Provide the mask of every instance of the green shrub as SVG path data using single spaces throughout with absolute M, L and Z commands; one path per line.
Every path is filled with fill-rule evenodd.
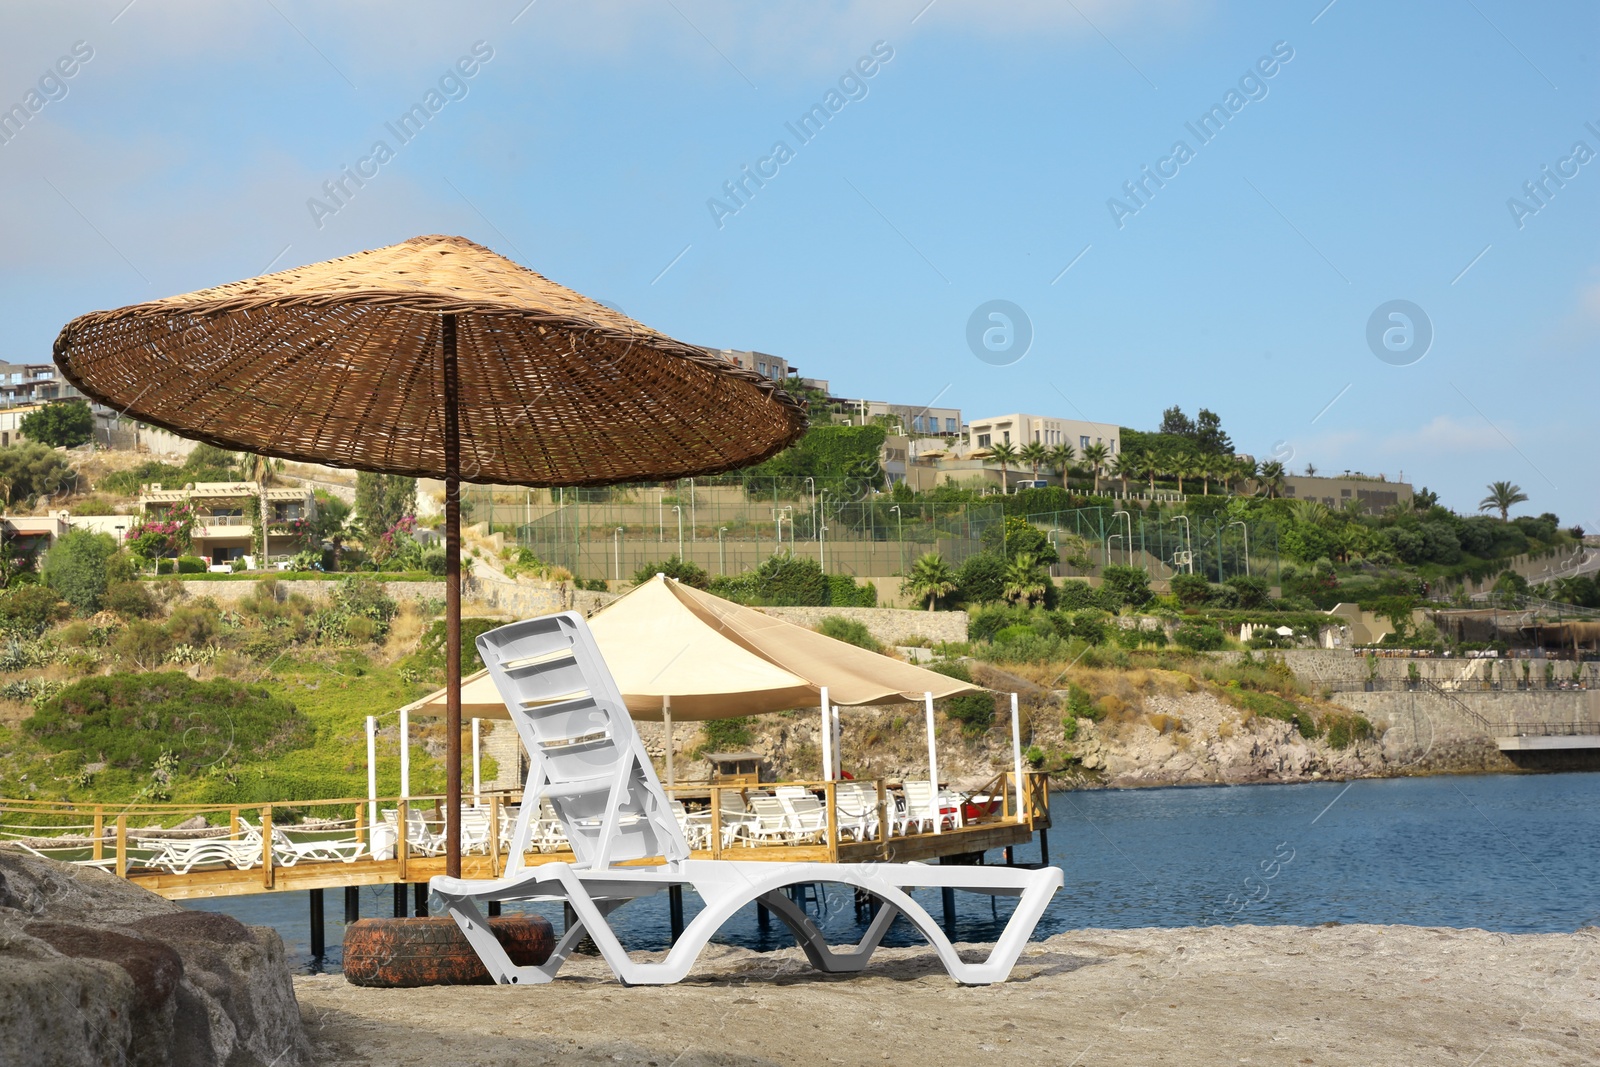
M 1320 729 L 1312 713 L 1292 701 L 1273 693 L 1238 690 L 1228 692 L 1229 698 L 1238 706 L 1254 714 L 1292 723 L 1303 737 L 1309 739 L 1318 737 Z
M 1075 683 L 1069 683 L 1067 705 L 1069 714 L 1073 719 L 1081 718 L 1096 722 L 1100 721 L 1104 716 L 1104 712 L 1096 703 L 1089 691 Z
M 1106 609 L 1105 598 L 1101 596 L 1101 591 L 1094 588 L 1084 581 L 1068 580 L 1063 582 L 1059 588 L 1057 596 L 1058 607 L 1064 611 L 1076 611 L 1090 609 Z M 1113 610 L 1118 605 L 1111 605 L 1109 610 Z
M 1220 627 L 1195 621 L 1186 621 L 1177 627 L 1172 639 L 1179 646 L 1192 651 L 1214 651 L 1225 647 L 1226 637 Z
M 708 590 L 710 581 L 705 570 L 694 563 L 674 555 L 665 560 L 645 563 L 636 570 L 633 576 L 634 585 L 642 585 L 651 580 L 659 573 L 697 589 Z
M 947 716 L 960 724 L 964 735 L 977 736 L 989 730 L 994 723 L 996 695 L 989 691 L 946 698 L 939 705 Z M 930 670 L 964 682 L 973 683 L 973 677 L 965 664 L 958 661 L 941 660 L 929 665 Z
M 100 609 L 108 584 L 107 563 L 117 552 L 117 544 L 112 537 L 83 530 L 70 530 L 45 554 L 41 568 L 42 579 L 62 598 L 81 614 L 92 614 Z
M 1004 557 L 992 552 L 980 552 L 970 557 L 962 564 L 957 573 L 958 588 L 955 595 L 959 602 L 971 605 L 995 603 L 1004 600 L 1005 576 L 1008 562 Z
M 53 447 L 74 448 L 87 442 L 93 437 L 93 416 L 86 401 L 74 398 L 53 401 L 25 415 L 17 425 L 18 432 L 29 440 Z
M 1374 735 L 1370 721 L 1358 714 L 1324 713 L 1323 724 L 1329 745 L 1336 749 L 1344 749 L 1358 741 L 1369 739 Z
M 30 501 L 43 494 L 56 494 L 75 487 L 77 476 L 64 456 L 44 444 L 30 442 L 0 448 L 0 480 L 7 488 L 0 505 L 21 501 Z
M 54 590 L 42 585 L 30 584 L 14 585 L 0 594 L 0 631 L 10 634 L 36 635 L 41 633 L 53 622 L 62 617 L 66 607 Z
M 988 605 L 972 612 L 968 628 L 969 640 L 995 640 L 998 633 L 1011 626 L 1026 624 L 1030 618 L 1030 613 L 1027 609 L 1005 605 Z
M 169 635 L 161 626 L 142 620 L 134 620 L 113 641 L 112 649 L 120 657 L 141 668 L 148 670 L 158 666 L 163 662 L 173 643 Z
M 751 720 L 747 717 L 732 718 L 703 721 L 700 725 L 702 742 L 694 751 L 696 758 L 710 753 L 741 751 L 752 743 Z
M 313 743 L 312 724 L 289 703 L 266 692 L 224 679 L 201 682 L 177 672 L 151 674 L 121 673 L 84 679 L 69 686 L 43 702 L 24 727 L 46 747 L 56 751 L 76 751 L 84 761 L 103 760 L 113 767 L 135 770 L 154 768 L 164 755 L 176 758 L 175 773 L 196 773 L 211 765 L 263 760 Z
M 1102 592 L 1117 605 L 1127 604 L 1137 608 L 1147 603 L 1154 595 L 1151 591 L 1149 574 L 1144 568 L 1127 566 L 1109 565 L 1101 569 Z
M 877 641 L 863 623 L 840 616 L 827 616 L 815 627 L 816 631 L 828 637 L 838 640 L 875 652 L 883 652 L 883 645 Z
M 387 635 L 389 624 L 397 610 L 397 604 L 386 592 L 380 581 L 366 577 L 352 577 L 337 581 L 330 595 L 330 606 L 317 615 L 318 634 L 325 640 L 348 639 L 363 643 L 380 641 Z
M 1171 592 L 1182 605 L 1193 606 L 1205 603 L 1211 592 L 1211 585 L 1203 574 L 1177 574 L 1170 581 Z
M 177 559 L 177 574 L 197 574 L 206 573 L 207 565 L 203 558 L 191 556 L 182 556 Z
M 145 584 L 135 581 L 112 582 L 107 588 L 103 602 L 105 607 L 125 619 L 148 618 L 156 612 L 156 604 Z
M 1069 714 L 1062 721 L 1064 739 L 1069 742 L 1076 740 L 1079 728 L 1078 718 Z
M 857 583 L 850 575 L 829 575 L 827 580 L 828 586 L 828 596 L 827 603 L 833 606 L 875 607 L 877 603 L 877 593 L 875 585 L 871 582 Z

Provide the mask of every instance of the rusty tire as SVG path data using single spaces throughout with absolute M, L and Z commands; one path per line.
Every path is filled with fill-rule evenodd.
M 490 976 L 453 919 L 446 917 L 362 919 L 346 927 L 343 948 L 343 969 L 346 980 L 355 985 L 387 988 L 490 983 Z M 555 943 L 551 924 L 538 915 L 517 915 L 489 918 L 491 930 L 517 966 L 541 965 L 549 959 Z

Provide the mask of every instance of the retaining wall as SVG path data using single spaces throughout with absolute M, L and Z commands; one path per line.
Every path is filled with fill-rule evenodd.
M 758 609 L 774 617 L 809 628 L 817 626 L 825 617 L 838 616 L 862 623 L 876 640 L 891 645 L 905 645 L 908 640 L 924 637 L 934 643 L 967 641 L 969 616 L 965 611 L 924 611 L 888 608 L 802 606 L 798 607 L 765 607 Z
M 184 592 L 189 597 L 209 597 L 222 602 L 238 601 L 254 595 L 258 582 L 249 580 L 217 581 L 179 580 Z M 385 593 L 397 601 L 423 601 L 431 599 L 443 600 L 445 593 L 444 581 L 432 582 L 382 582 Z M 325 600 L 338 580 L 311 580 L 278 580 L 277 586 L 281 594 L 299 593 L 313 600 Z

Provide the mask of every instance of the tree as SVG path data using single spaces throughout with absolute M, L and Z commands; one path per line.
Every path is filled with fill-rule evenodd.
M 1142 449 L 1134 454 L 1135 470 L 1136 476 L 1148 477 L 1150 492 L 1154 493 L 1156 476 L 1160 468 L 1160 464 L 1157 457 L 1153 451 L 1148 449 Z
M 1260 492 L 1269 498 L 1275 498 L 1281 495 L 1285 485 L 1285 469 L 1283 463 L 1276 461 L 1270 461 L 1261 465 L 1259 482 Z
M 0 504 L 8 505 L 14 502 L 71 491 L 77 483 L 77 476 L 64 457 L 48 446 L 35 442 L 0 448 Z
M 93 416 L 86 402 L 78 399 L 51 402 L 24 417 L 17 426 L 21 435 L 30 440 L 53 447 L 76 447 L 93 439 Z
M 1074 449 L 1070 444 L 1062 443 L 1051 448 L 1048 453 L 1047 460 L 1050 467 L 1061 477 L 1063 486 L 1067 485 L 1067 478 L 1076 454 Z
M 1124 495 L 1128 494 L 1128 484 L 1130 477 L 1139 477 L 1140 470 L 1139 461 L 1136 454 L 1124 451 L 1116 455 L 1112 463 L 1110 473 L 1121 480 Z
M 986 550 L 993 551 L 1009 558 L 1021 553 L 1030 554 L 1038 563 L 1049 565 L 1058 562 L 1058 556 L 1045 531 L 1027 522 L 1025 518 L 1017 515 L 1005 516 L 1003 524 L 991 526 L 983 531 L 981 538 Z
M 926 598 L 928 611 L 933 611 L 939 598 L 947 596 L 958 588 L 957 576 L 938 552 L 929 552 L 917 558 L 913 565 L 910 575 L 905 581 L 902 591 L 920 601 Z
M 1499 510 L 1502 523 L 1508 521 L 1509 509 L 1516 504 L 1528 501 L 1529 497 L 1516 485 L 1507 481 L 1495 481 L 1488 486 L 1489 494 L 1477 505 L 1480 511 Z
M 1226 476 L 1231 484 L 1235 483 L 1241 486 L 1257 477 L 1258 469 L 1256 462 L 1250 457 L 1241 457 L 1230 462 L 1227 467 Z
M 1205 408 L 1201 408 L 1197 416 L 1194 435 L 1196 446 L 1200 452 L 1226 456 L 1233 454 L 1233 444 L 1229 436 L 1221 428 L 1219 416 Z
M 1175 405 L 1163 412 L 1163 416 L 1158 433 L 1165 435 L 1173 435 L 1193 438 L 1196 433 L 1196 424 L 1182 412 L 1181 407 Z
M 696 564 L 675 555 L 664 561 L 648 562 L 639 567 L 633 576 L 634 585 L 642 585 L 651 580 L 659 573 L 691 587 L 704 590 L 709 587 L 710 580 L 706 572 Z
M 1094 480 L 1094 493 L 1098 494 L 1100 476 L 1110 454 L 1109 446 L 1098 442 L 1086 447 L 1083 452 L 1083 459 L 1090 467 Z
M 363 472 L 358 472 L 356 482 L 355 508 L 362 531 L 366 537 L 376 539 L 391 529 L 405 516 L 415 514 L 417 481 L 411 477 Z
M 1153 597 L 1149 584 L 1149 574 L 1144 568 L 1131 566 L 1109 565 L 1102 569 L 1102 594 L 1116 604 L 1129 604 L 1135 607 L 1141 607 Z
M 113 537 L 75 528 L 63 535 L 45 555 L 41 570 L 45 583 L 83 615 L 92 614 L 100 609 L 108 585 L 107 564 L 119 549 Z
M 1030 464 L 1034 481 L 1039 480 L 1039 467 L 1049 459 L 1049 449 L 1038 441 L 1033 441 L 1022 447 L 1018 454 L 1021 461 Z
M 1012 558 L 1006 569 L 1004 580 L 1004 597 L 1010 601 L 1029 608 L 1035 600 L 1044 600 L 1049 581 L 1035 557 L 1025 551 Z
M 1426 512 L 1437 504 L 1439 498 L 1438 493 L 1424 487 L 1415 492 L 1413 498 L 1413 510 Z
M 1185 478 L 1195 476 L 1199 473 L 1200 459 L 1195 453 L 1186 450 L 1176 454 L 1169 463 L 1170 472 L 1176 479 L 1178 493 L 1183 494 Z
M 1008 464 L 1015 464 L 1020 458 L 1020 454 L 1016 447 L 1008 442 L 1002 442 L 990 448 L 990 458 L 1000 465 L 1002 476 L 1002 489 L 1003 493 L 1007 491 L 1007 472 Z

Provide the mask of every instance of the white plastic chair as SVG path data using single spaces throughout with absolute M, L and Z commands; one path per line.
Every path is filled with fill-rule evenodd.
M 787 844 L 794 840 L 797 830 L 789 811 L 778 797 L 758 794 L 750 797 L 747 803 L 753 819 L 744 825 L 744 834 L 752 844 Z
M 842 781 L 835 786 L 836 819 L 841 837 L 847 834 L 859 842 L 876 836 L 878 828 L 877 803 L 877 792 L 875 786 L 863 782 Z
M 589 936 L 617 978 L 627 984 L 667 984 L 682 980 L 716 931 L 746 904 L 760 901 L 790 927 L 812 966 L 829 973 L 861 971 L 895 919 L 903 914 L 929 942 L 948 972 L 961 984 L 1004 982 L 1064 874 L 1056 867 L 1027 870 L 916 864 L 785 863 L 689 859 L 689 849 L 617 688 L 581 615 L 569 612 L 500 627 L 477 638 L 477 646 L 531 758 L 527 797 L 550 797 L 575 851 L 575 861 L 523 866 L 534 805 L 525 802 L 516 827 L 506 877 L 479 880 L 435 876 L 430 883 L 437 908 L 453 917 L 497 983 L 534 984 L 552 981 L 581 939 Z M 984 962 L 966 962 L 957 955 L 941 928 L 909 891 L 916 888 L 946 888 L 1019 898 L 1000 938 Z M 645 963 L 629 958 L 605 917 L 630 901 L 676 887 L 691 886 L 705 903 L 663 960 Z M 576 915 L 544 965 L 517 966 L 490 931 L 480 905 L 502 900 L 564 899 Z M 833 951 L 814 922 L 785 892 L 787 886 L 832 882 L 860 889 L 883 903 L 858 946 Z
M 779 798 L 787 812 L 793 840 L 825 843 L 827 831 L 827 813 L 823 804 L 810 792 L 802 788 L 797 795 L 792 793 Z

